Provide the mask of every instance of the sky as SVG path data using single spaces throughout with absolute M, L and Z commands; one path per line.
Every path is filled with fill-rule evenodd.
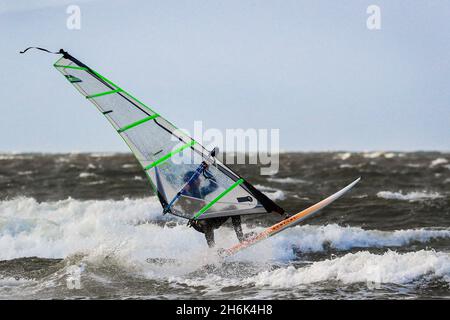
M 97 110 L 79 94 L 52 66 L 59 56 L 39 52 L 17 53 L 28 46 L 40 46 L 55 51 L 63 48 L 143 101 L 180 128 L 192 130 L 195 121 L 202 120 L 204 128 L 233 129 L 237 128 L 280 129 L 279 145 L 282 150 L 291 151 L 450 150 L 450 1 L 375 1 L 353 0 L 333 1 L 313 0 L 255 1 L 243 0 L 211 1 L 189 0 L 148 1 L 88 0 L 83 1 L 49 0 L 38 1 L 0 0 L 0 44 L 1 54 L 0 93 L 0 152 L 49 152 L 128 151 L 127 147 Z M 66 12 L 68 5 L 79 5 L 81 12 L 81 29 L 69 30 L 66 23 L 69 16 Z M 369 15 L 366 11 L 369 5 L 378 5 L 381 15 L 381 30 L 368 30 L 366 23 Z

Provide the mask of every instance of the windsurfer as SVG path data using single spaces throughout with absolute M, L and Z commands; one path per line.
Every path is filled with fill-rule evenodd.
M 192 218 L 189 222 L 189 226 L 191 226 L 197 231 L 205 234 L 205 236 L 208 246 L 211 248 L 215 246 L 214 233 L 214 229 L 216 229 L 223 225 L 230 217 L 231 216 L 218 217 L 197 220 Z M 201 187 L 200 179 L 196 179 L 187 185 L 183 193 L 186 196 L 203 199 L 209 194 L 213 192 L 217 189 L 217 185 L 215 177 L 207 171 L 207 167 L 202 173 L 209 182 L 208 186 Z M 239 215 L 232 216 L 231 217 L 232 224 L 237 237 L 240 242 L 242 242 L 247 238 L 255 233 L 244 234 L 242 230 L 241 219 Z M 184 177 L 184 181 L 187 183 L 194 173 L 194 171 L 188 171 Z

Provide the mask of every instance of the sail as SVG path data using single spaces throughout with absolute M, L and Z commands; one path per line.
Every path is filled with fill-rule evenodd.
M 283 213 L 284 210 L 221 162 L 214 158 L 213 154 L 187 135 L 179 130 L 162 116 L 117 85 L 73 57 L 61 49 L 63 56 L 54 65 L 75 88 L 103 114 L 129 147 L 148 177 L 151 185 L 165 211 L 189 219 L 205 219 L 215 217 L 274 212 Z

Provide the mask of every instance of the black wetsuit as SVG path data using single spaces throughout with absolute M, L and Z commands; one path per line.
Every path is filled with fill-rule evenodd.
M 196 230 L 200 232 L 205 234 L 206 241 L 209 247 L 214 247 L 215 243 L 214 238 L 214 229 L 216 229 L 223 225 L 230 217 L 218 217 L 216 218 L 212 218 L 197 220 L 191 220 L 190 225 Z M 201 188 L 196 188 L 192 186 L 189 191 L 183 193 L 188 196 L 200 199 L 204 199 L 209 194 L 213 192 L 218 188 L 214 178 L 212 176 L 209 185 Z M 241 225 L 241 220 L 240 216 L 231 216 L 233 227 L 240 242 L 244 241 L 244 237 Z
M 230 217 L 218 217 L 216 218 L 210 218 L 201 220 L 197 220 L 191 221 L 191 226 L 196 230 L 205 234 L 205 236 L 208 246 L 212 248 L 215 246 L 214 235 L 214 229 L 216 229 L 223 225 Z M 240 242 L 244 241 L 244 235 L 242 229 L 241 223 L 241 219 L 239 215 L 235 216 L 231 216 L 232 224 L 235 231 L 238 239 Z

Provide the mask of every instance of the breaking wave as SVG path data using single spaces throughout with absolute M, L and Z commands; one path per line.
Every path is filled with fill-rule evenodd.
M 139 199 L 126 199 L 118 201 L 108 200 L 96 200 L 84 201 L 69 199 L 60 201 L 40 203 L 31 198 L 18 198 L 0 202 L 0 260 L 5 260 L 22 257 L 62 258 L 79 253 L 95 256 L 109 255 L 113 253 L 127 261 L 144 261 L 148 256 L 192 260 L 195 255 L 205 251 L 207 247 L 203 235 L 186 226 L 185 221 L 169 215 L 161 216 L 161 208 L 155 197 Z M 434 239 L 450 238 L 450 229 L 413 229 L 392 231 L 366 230 L 356 227 L 344 227 L 334 224 L 322 226 L 305 225 L 292 228 L 237 255 L 237 259 L 290 259 L 295 255 L 293 247 L 306 252 L 317 252 L 329 247 L 339 250 L 347 250 L 353 248 L 386 247 L 397 247 L 407 245 L 412 242 L 420 242 L 425 243 Z M 230 228 L 221 228 L 216 233 L 217 243 L 224 247 L 230 246 L 236 242 L 234 231 Z M 261 231 L 263 227 L 257 227 L 253 231 Z M 244 224 L 245 231 L 251 230 Z M 266 254 L 260 255 L 263 250 Z
M 412 201 L 410 202 L 417 201 L 421 201 L 429 199 L 435 199 L 444 197 L 440 194 L 436 192 L 417 192 L 417 191 L 404 194 L 401 192 L 381 191 L 377 193 L 377 197 L 386 199 L 391 200 L 397 200 Z
M 430 166 L 431 168 L 434 167 L 444 164 L 447 164 L 448 162 L 448 160 L 444 158 L 438 158 L 434 160 L 430 163 Z
M 361 282 L 402 284 L 411 282 L 422 277 L 434 277 L 441 278 L 450 283 L 450 254 L 446 253 L 426 250 L 401 254 L 393 251 L 389 251 L 381 255 L 370 253 L 366 251 L 346 254 L 345 256 L 334 259 L 328 259 L 323 261 L 315 262 L 308 266 L 298 269 L 292 266 L 271 271 L 264 271 L 253 277 L 246 279 L 246 282 L 253 283 L 258 286 L 284 287 L 289 288 L 295 286 L 333 280 L 345 283 L 357 283 Z
M 300 179 L 288 177 L 286 178 L 267 178 L 268 181 L 282 184 L 299 184 L 308 183 L 307 181 Z

